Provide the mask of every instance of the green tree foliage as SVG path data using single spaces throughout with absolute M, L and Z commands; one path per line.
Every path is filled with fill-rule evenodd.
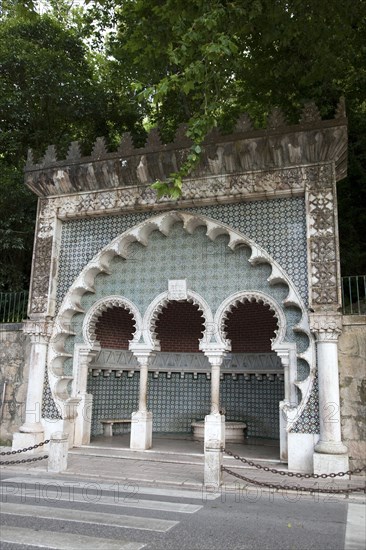
M 62 156 L 71 140 L 81 140 L 87 152 L 97 136 L 104 135 L 114 146 L 124 130 L 133 130 L 137 141 L 143 133 L 142 118 L 149 125 L 159 125 L 164 139 L 170 141 L 179 122 L 188 122 L 188 131 L 194 142 L 188 161 L 170 182 L 156 185 L 161 192 L 179 196 L 182 180 L 199 158 L 202 140 L 209 129 L 216 125 L 228 131 L 240 113 L 247 111 L 257 126 L 263 125 L 270 109 L 276 105 L 283 109 L 290 122 L 296 122 L 301 105 L 306 101 L 315 100 L 323 117 L 333 116 L 335 106 L 340 96 L 345 95 L 350 127 L 349 176 L 339 184 L 339 200 L 342 274 L 366 273 L 366 222 L 363 208 L 366 176 L 366 63 L 366 0 L 258 0 L 90 0 L 83 3 L 67 0 L 42 2 L 49 10 L 41 15 L 38 1 L 3 0 L 0 10 L 0 249 L 1 259 L 0 290 L 14 290 L 27 285 L 31 260 L 31 245 L 36 203 L 35 197 L 23 186 L 23 167 L 27 148 L 31 146 L 39 157 L 48 145 L 54 143 Z
M 179 194 L 183 176 L 193 167 L 199 156 L 200 146 L 206 132 L 215 125 L 228 130 L 238 115 L 246 110 L 258 126 L 263 124 L 271 107 L 280 106 L 290 122 L 296 122 L 302 103 L 314 99 L 324 117 L 332 117 L 340 96 L 345 95 L 350 125 L 350 144 L 349 177 L 339 185 L 343 273 L 366 271 L 366 257 L 361 248 L 366 231 L 365 216 L 361 211 L 360 200 L 365 193 L 366 170 L 364 152 L 366 125 L 366 4 L 365 0 L 252 0 L 126 0 L 93 2 L 92 17 L 106 25 L 106 13 L 115 31 L 109 34 L 107 52 L 115 58 L 124 81 L 140 93 L 141 103 L 151 121 L 159 125 L 165 138 L 169 139 L 179 122 L 189 122 L 188 132 L 195 142 L 189 162 L 180 173 L 174 174 L 170 184 L 158 184 L 161 193 Z
M 43 155 L 48 144 L 55 144 L 60 153 L 64 154 L 72 140 L 81 140 L 87 152 L 97 136 L 105 135 L 112 142 L 117 141 L 122 132 L 138 124 L 138 110 L 131 94 L 124 93 L 112 86 L 108 60 L 99 55 L 92 55 L 73 26 L 68 27 L 50 14 L 39 15 L 30 6 L 28 10 L 18 10 L 18 3 L 9 2 L 7 12 L 2 14 L 0 33 L 0 247 L 1 258 L 0 290 L 14 290 L 28 286 L 36 205 L 36 197 L 25 188 L 23 181 L 23 168 L 28 146 L 32 148 L 37 158 Z

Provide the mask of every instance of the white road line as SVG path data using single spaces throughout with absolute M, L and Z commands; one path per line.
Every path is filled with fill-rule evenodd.
M 99 513 L 80 510 L 60 508 L 54 508 L 23 504 L 3 503 L 1 507 L 1 514 L 8 514 L 20 516 L 28 516 L 40 518 L 62 520 L 74 522 L 95 524 L 120 527 L 124 528 L 162 532 L 166 532 L 179 523 L 178 521 L 165 520 L 156 518 Z
M 32 488 L 21 490 L 18 493 L 7 491 L 8 487 L 4 487 L 1 496 L 1 502 L 7 502 L 9 495 L 21 497 L 23 504 L 28 499 L 34 499 L 41 504 L 51 504 L 58 501 L 77 502 L 87 504 L 94 504 L 142 509 L 156 510 L 169 512 L 193 514 L 202 508 L 202 505 L 189 504 L 164 501 L 139 499 L 138 494 L 132 494 L 122 498 L 118 493 L 113 496 L 107 496 L 101 492 L 92 493 L 90 489 L 79 494 L 66 488 L 60 488 L 56 491 L 50 488 L 39 488 L 35 490 Z
M 39 548 L 50 548 L 56 550 L 83 550 L 141 550 L 146 545 L 141 543 L 122 540 L 105 539 L 75 534 L 61 533 L 53 531 L 38 531 L 33 529 L 14 527 L 2 526 L 0 540 L 4 542 L 29 545 Z
M 348 503 L 348 509 L 345 540 L 345 550 L 364 550 L 366 547 L 366 505 L 363 503 Z
M 214 500 L 220 497 L 221 493 L 212 491 L 203 487 L 202 491 L 179 489 L 160 488 L 150 487 L 145 487 L 133 482 L 129 482 L 101 483 L 93 481 L 89 483 L 85 481 L 79 482 L 74 482 L 67 480 L 54 480 L 50 478 L 33 478 L 27 477 L 14 477 L 1 480 L 5 483 L 16 483 L 28 485 L 41 484 L 39 485 L 50 486 L 73 487 L 81 489 L 92 485 L 96 485 L 102 490 L 117 492 L 117 490 L 121 493 L 125 492 L 129 493 L 136 489 L 137 494 L 153 495 L 201 500 Z

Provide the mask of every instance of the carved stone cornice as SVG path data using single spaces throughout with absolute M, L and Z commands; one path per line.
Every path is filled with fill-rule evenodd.
M 310 313 L 310 328 L 311 332 L 315 335 L 317 342 L 337 342 L 340 335 L 342 331 L 342 315 L 338 313 L 326 313 L 322 314 L 316 313 Z
M 347 137 L 347 121 L 344 110 L 342 116 L 337 116 L 332 120 L 321 120 L 316 107 L 307 105 L 304 111 L 299 125 L 287 126 L 282 114 L 276 109 L 269 118 L 267 129 L 253 130 L 250 123 L 239 124 L 231 135 L 222 135 L 217 131 L 211 132 L 204 141 L 200 163 L 195 169 L 190 179 L 196 180 L 218 176 L 223 174 L 234 176 L 247 172 L 280 169 L 325 162 L 335 162 L 337 180 L 346 176 Z M 136 186 L 148 186 L 156 180 L 166 181 L 172 172 L 176 172 L 186 159 L 192 144 L 184 135 L 184 128 L 179 128 L 174 142 L 163 145 L 155 128 L 151 131 L 143 148 L 134 148 L 131 136 L 125 135 L 117 152 L 108 152 L 104 139 L 98 137 L 90 157 L 81 157 L 80 148 L 76 142 L 71 145 L 66 160 L 57 160 L 57 155 L 54 145 L 48 148 L 44 157 L 38 164 L 34 162 L 32 152 L 29 153 L 26 168 L 26 185 L 40 196 L 66 195 L 78 192 Z M 152 199 L 156 203 L 156 196 L 152 195 Z

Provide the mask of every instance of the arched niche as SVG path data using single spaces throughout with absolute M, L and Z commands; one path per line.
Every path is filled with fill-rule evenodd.
M 123 233 L 113 240 L 94 257 L 81 272 L 65 296 L 56 319 L 49 349 L 48 362 L 50 384 L 53 395 L 57 403 L 64 407 L 69 397 L 68 388 L 73 376 L 66 376 L 63 367 L 65 360 L 73 356 L 65 348 L 65 342 L 72 335 L 71 320 L 76 313 L 85 313 L 84 332 L 84 340 L 85 346 L 93 347 L 93 324 L 99 311 L 108 306 L 106 298 L 94 304 L 86 313 L 81 304 L 83 294 L 95 292 L 94 283 L 95 278 L 100 272 L 108 276 L 113 258 L 117 256 L 128 260 L 128 249 L 131 243 L 137 242 L 144 246 L 148 246 L 150 236 L 155 230 L 168 237 L 175 223 L 181 223 L 186 233 L 193 234 L 197 227 L 205 227 L 207 238 L 213 241 L 220 235 L 227 235 L 227 246 L 232 250 L 244 246 L 250 248 L 249 263 L 253 266 L 260 264 L 267 264 L 272 268 L 267 280 L 270 286 L 280 283 L 285 284 L 288 289 L 287 295 L 283 300 L 281 307 L 295 307 L 300 309 L 302 313 L 301 321 L 292 330 L 305 333 L 309 337 L 310 343 L 309 349 L 299 355 L 309 364 L 309 375 L 306 380 L 296 383 L 303 395 L 301 403 L 310 392 L 314 369 L 313 344 L 308 326 L 307 313 L 297 290 L 285 272 L 269 254 L 250 239 L 225 224 L 198 214 L 192 214 L 182 211 L 170 211 L 154 216 Z M 169 292 L 164 292 L 155 298 L 150 304 L 142 318 L 138 308 L 121 297 L 109 297 L 132 311 L 136 322 L 136 330 L 133 340 L 134 344 L 139 342 L 152 349 L 159 349 L 154 331 L 157 316 L 169 299 Z M 196 304 L 202 312 L 205 322 L 205 330 L 200 345 L 202 350 L 210 344 L 227 345 L 217 320 L 219 313 L 213 317 L 210 307 L 204 299 L 192 290 L 188 290 L 186 299 Z

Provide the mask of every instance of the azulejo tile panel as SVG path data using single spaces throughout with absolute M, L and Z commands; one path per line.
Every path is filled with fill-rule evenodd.
M 198 213 L 216 219 L 238 230 L 264 248 L 286 271 L 297 287 L 305 303 L 307 303 L 307 270 L 306 247 L 305 204 L 303 197 L 291 198 L 192 208 L 185 210 L 192 213 Z M 58 309 L 65 294 L 80 272 L 93 257 L 97 253 L 113 239 L 128 229 L 160 212 L 138 212 L 125 214 L 81 219 L 63 222 L 59 268 L 57 295 L 57 307 Z M 209 240 L 207 246 L 207 255 L 211 252 Z
M 57 420 L 61 419 L 61 414 L 57 408 L 51 393 L 47 371 L 46 370 L 45 375 L 43 388 L 42 411 L 42 417 L 51 420 Z
M 199 374 L 196 379 L 188 372 L 182 380 L 179 374 L 173 373 L 170 379 L 162 373 L 157 379 L 149 375 L 148 409 L 153 412 L 153 432 L 191 433 L 191 422 L 203 419 L 210 409 L 210 382 L 205 375 Z M 221 402 L 226 411 L 226 420 L 246 421 L 248 436 L 279 439 L 279 401 L 283 399 L 284 391 L 283 382 L 276 380 L 244 380 L 244 376 L 238 376 L 237 380 L 233 380 L 231 376 L 224 376 L 221 385 Z M 133 377 L 129 377 L 125 371 L 120 378 L 112 374 L 107 378 L 102 376 L 88 377 L 88 392 L 93 394 L 92 435 L 102 435 L 101 419 L 114 417 L 129 418 L 137 406 L 138 398 L 139 374 L 135 373 Z M 122 433 L 125 429 L 116 425 L 114 429 Z
M 246 248 L 237 249 L 234 253 L 227 247 L 227 236 L 220 236 L 213 242 L 206 237 L 204 228 L 198 228 L 191 236 L 183 230 L 181 224 L 176 224 L 168 238 L 156 231 L 150 236 L 147 248 L 137 243 L 130 245 L 128 261 L 115 257 L 111 267 L 111 275 L 100 274 L 95 280 L 96 294 L 85 294 L 82 301 L 86 310 L 99 298 L 112 294 L 122 294 L 134 301 L 142 313 L 156 295 L 166 290 L 168 279 L 187 278 L 189 288 L 198 292 L 206 299 L 214 312 L 219 304 L 230 294 L 239 290 L 261 290 L 271 295 L 280 303 L 287 294 L 287 287 L 283 285 L 268 286 L 267 279 L 271 270 L 269 265 L 251 266 L 248 262 L 250 251 Z M 265 249 L 286 271 L 297 287 L 305 303 L 307 303 L 307 271 L 306 248 L 305 206 L 303 197 L 192 208 L 186 211 L 204 215 L 220 221 L 240 231 Z M 105 246 L 114 238 L 126 230 L 158 213 L 141 212 L 68 221 L 63 223 L 57 294 L 57 307 L 59 307 L 68 289 L 85 265 Z M 289 328 L 287 339 L 296 343 L 300 352 L 307 348 L 308 340 L 304 334 L 294 333 L 291 328 L 300 320 L 300 311 L 296 308 L 284 308 Z M 66 350 L 72 353 L 74 342 L 82 342 L 81 331 L 83 314 L 76 314 L 72 322 L 76 337 L 67 339 Z M 309 375 L 306 361 L 298 360 L 298 379 L 303 380 Z M 65 374 L 72 374 L 72 359 L 65 363 Z M 299 419 L 296 430 L 302 431 L 302 419 Z M 313 414 L 313 409 L 308 404 L 305 413 Z M 312 430 L 318 431 L 317 425 L 310 424 Z M 309 429 L 306 415 L 304 429 Z

